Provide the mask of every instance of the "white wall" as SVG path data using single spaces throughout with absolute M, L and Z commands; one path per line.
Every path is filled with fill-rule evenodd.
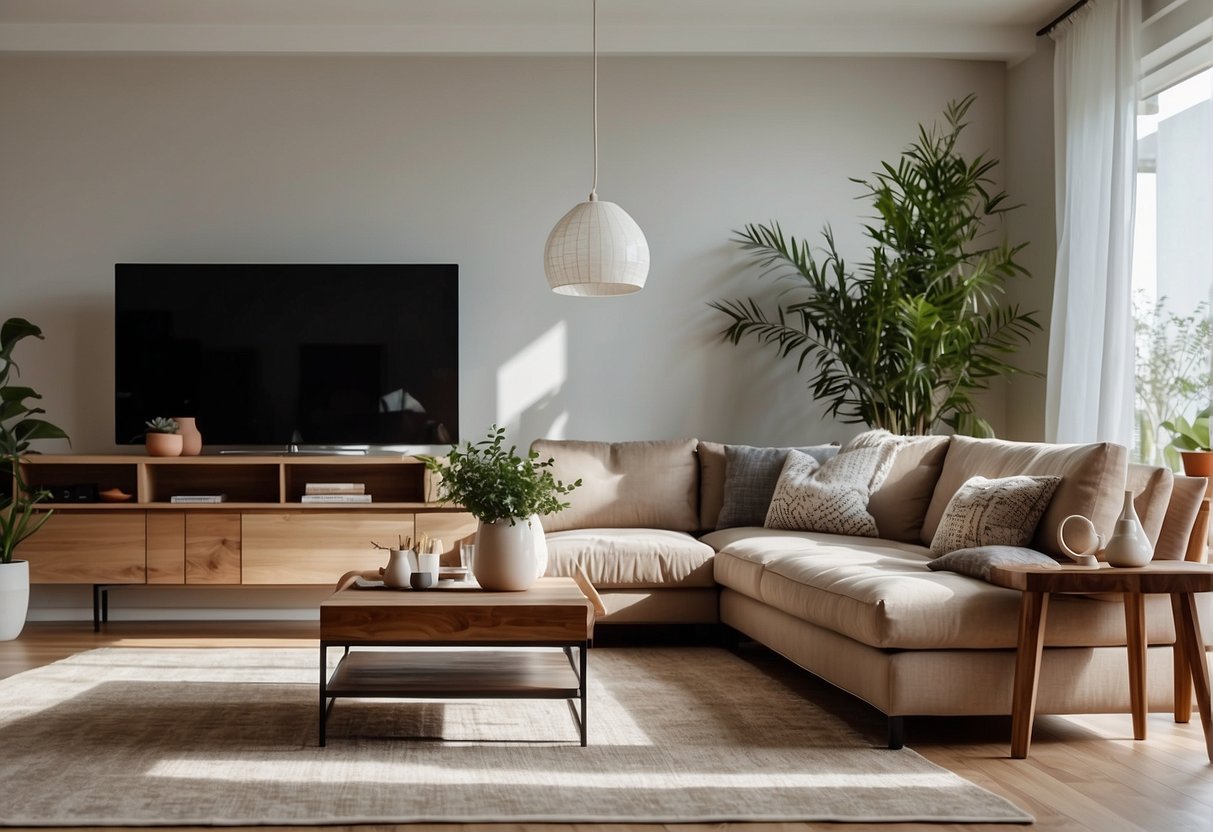
M 830 221 L 846 254 L 859 255 L 858 219 L 867 210 L 849 176 L 864 176 L 913 140 L 917 122 L 934 120 L 948 100 L 978 93 L 966 149 L 1004 157 L 1005 67 L 999 63 L 909 59 L 613 57 L 601 61 L 601 197 L 622 204 L 646 231 L 653 255 L 649 286 L 634 297 L 594 300 L 556 297 L 547 290 L 540 263 L 545 236 L 558 218 L 589 191 L 589 62 L 579 57 L 6 57 L 0 59 L 0 312 L 28 317 L 45 328 L 47 342 L 22 347 L 23 378 L 43 392 L 49 417 L 70 431 L 75 452 L 112 451 L 112 267 L 118 261 L 457 262 L 461 270 L 461 432 L 472 439 L 497 419 L 523 444 L 542 434 L 610 440 L 691 436 L 748 443 L 803 443 L 847 438 L 860 428 L 824 423 L 793 364 L 754 348 L 736 349 L 717 341 L 723 320 L 705 305 L 710 299 L 775 291 L 749 270 L 728 238 L 741 224 L 779 219 L 789 231 L 814 236 Z M 1001 432 L 1005 422 L 998 392 L 985 414 Z M 44 593 L 45 604 L 73 604 L 80 599 Z M 405 323 L 410 310 L 385 310 Z
M 840 438 L 853 430 L 822 425 L 793 366 L 755 349 L 738 350 L 716 342 L 722 319 L 705 306 L 709 299 L 771 290 L 743 267 L 729 232 L 746 222 L 780 219 L 790 231 L 812 235 L 831 221 L 843 245 L 857 254 L 857 218 L 866 210 L 848 176 L 863 176 L 913 138 L 916 122 L 934 119 L 947 100 L 975 91 L 979 97 L 968 139 L 972 149 L 1003 153 L 1003 66 L 995 63 L 886 59 L 608 58 L 601 67 L 601 197 L 623 204 L 648 234 L 653 258 L 648 288 L 633 297 L 589 301 L 551 295 L 542 276 L 541 249 L 554 221 L 589 191 L 589 61 L 568 58 L 6 57 L 0 60 L 0 177 L 0 308 L 42 324 L 49 340 L 23 349 L 26 379 L 45 392 L 47 411 L 71 433 L 76 452 L 112 451 L 112 265 L 118 261 L 286 261 L 457 262 L 461 269 L 462 433 L 471 437 L 502 417 L 524 443 L 562 424 L 564 435 L 612 440 L 688 436 L 771 444 Z M 540 378 L 534 390 L 500 389 L 506 378 Z

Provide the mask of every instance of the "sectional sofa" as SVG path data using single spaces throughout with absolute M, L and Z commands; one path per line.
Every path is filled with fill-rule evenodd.
M 1158 559 L 1184 559 L 1206 480 L 1173 476 L 1169 470 L 1128 464 L 1125 448 L 1109 443 L 1067 446 L 954 437 L 906 438 L 886 478 L 867 503 L 881 536 L 867 537 L 765 528 L 730 499 L 754 485 L 738 478 L 746 463 L 763 454 L 781 461 L 787 449 L 755 449 L 694 440 L 611 443 L 540 440 L 531 446 L 543 457 L 552 457 L 559 480 L 583 480 L 568 509 L 544 519 L 551 575 L 569 575 L 584 568 L 609 609 L 605 621 L 722 624 L 763 644 L 807 670 L 873 705 L 889 717 L 890 746 L 899 747 L 904 716 L 1010 714 L 1020 594 L 961 574 L 929 570 L 931 540 L 950 499 L 971 476 L 1053 475 L 1062 478 L 1035 531 L 1032 548 L 1060 557 L 1057 527 L 1068 514 L 1089 516 L 1103 535 L 1111 531 L 1128 489 Z M 1126 672 L 1124 613 L 1119 598 L 1055 597 L 1048 620 L 1037 713 L 1129 712 Z M 1146 602 L 1150 707 L 1155 710 L 1171 709 L 1173 624 L 1167 597 L 1149 597 Z M 836 450 L 818 447 L 803 450 L 825 457 Z

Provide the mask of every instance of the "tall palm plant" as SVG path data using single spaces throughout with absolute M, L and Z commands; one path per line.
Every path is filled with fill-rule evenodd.
M 42 397 L 32 388 L 10 384 L 10 377 L 20 372 L 12 357 L 15 346 L 26 337 L 43 338 L 40 328 L 21 318 L 10 318 L 0 325 L 0 461 L 0 476 L 6 479 L 4 485 L 11 488 L 11 493 L 0 494 L 0 564 L 9 564 L 18 545 L 40 528 L 50 516 L 50 512 L 36 512 L 37 504 L 46 498 L 46 492 L 29 488 L 22 475 L 20 460 L 33 440 L 67 438 L 63 430 L 47 421 L 35 417 L 45 410 L 26 403 Z
M 750 336 L 796 362 L 797 371 L 811 367 L 810 389 L 834 417 L 907 434 L 925 434 L 945 425 L 965 434 L 993 435 L 989 423 L 977 414 L 974 393 L 988 387 L 990 379 L 1019 371 L 1005 359 L 1040 328 L 1033 315 L 1003 301 L 1005 281 L 1028 272 L 1014 259 L 1022 247 L 981 241 L 996 231 L 1009 207 L 1005 192 L 995 192 L 989 173 L 998 163 L 981 155 L 969 161 L 956 150 L 973 95 L 947 105 L 944 128 L 919 126 L 918 138 L 902 154 L 896 166 L 884 163 L 871 180 L 852 179 L 865 188 L 877 214 L 863 230 L 870 242 L 867 259 L 852 271 L 839 253 L 829 226 L 823 232 L 825 246 L 818 260 L 806 240 L 786 235 L 779 224 L 745 226 L 735 239 L 766 274 L 789 280 L 792 301 L 780 304 L 772 316 L 753 298 L 719 301 L 709 304 L 732 320 L 721 336 L 736 345 Z

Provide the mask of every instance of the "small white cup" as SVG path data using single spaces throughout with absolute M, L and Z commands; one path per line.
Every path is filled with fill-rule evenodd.
M 434 584 L 438 579 L 440 555 L 436 553 L 422 553 L 417 555 L 418 563 L 418 571 L 430 573 L 433 577 Z

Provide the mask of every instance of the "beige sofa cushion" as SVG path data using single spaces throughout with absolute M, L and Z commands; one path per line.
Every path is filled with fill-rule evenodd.
M 661 529 L 631 528 L 587 528 L 546 534 L 549 560 L 546 575 L 572 577 L 578 568 L 584 568 L 594 586 L 601 589 L 620 588 L 712 588 L 714 584 L 711 564 L 714 554 L 711 547 L 684 533 Z
M 531 447 L 542 459 L 553 458 L 555 463 L 551 473 L 566 484 L 581 478 L 582 486 L 568 495 L 569 508 L 544 518 L 543 524 L 546 531 L 591 528 L 650 528 L 689 532 L 699 529 L 698 492 L 699 465 L 695 453 L 697 439 L 612 443 L 556 440 L 536 440 Z
M 949 436 L 926 436 L 922 437 L 908 437 L 899 448 L 890 471 L 882 484 L 869 498 L 867 510 L 875 519 L 881 538 L 917 544 L 921 538 L 923 521 L 942 470 L 949 446 Z
M 1195 478 L 1183 476 L 1173 476 L 1172 489 L 1157 542 L 1154 556 L 1154 560 L 1184 560 L 1194 524 L 1206 491 L 1206 480 L 1202 478 Z
M 1126 479 L 1127 449 L 1112 443 L 1081 445 L 1059 445 L 954 436 L 951 441 L 940 476 L 925 517 L 920 541 L 930 544 L 945 509 L 952 497 L 968 479 L 974 476 L 997 478 L 1017 475 L 1060 476 L 1062 480 L 1037 528 L 1031 547 L 1054 556 L 1062 557 L 1057 538 L 1057 527 L 1066 516 L 1076 513 L 1090 518 L 1101 535 L 1109 536 L 1122 506 Z
M 895 542 L 809 532 L 739 529 L 735 536 L 706 535 L 705 542 L 722 545 L 712 566 L 718 583 L 810 623 L 881 649 L 1011 649 L 1017 645 L 1020 593 L 954 573 L 929 571 L 930 552 L 924 547 Z M 1055 595 L 1051 599 L 1045 638 L 1049 646 L 1102 646 L 1125 644 L 1124 606 L 1079 596 Z M 1147 636 L 1150 643 L 1171 644 L 1174 637 L 1169 601 L 1164 595 L 1147 597 Z

